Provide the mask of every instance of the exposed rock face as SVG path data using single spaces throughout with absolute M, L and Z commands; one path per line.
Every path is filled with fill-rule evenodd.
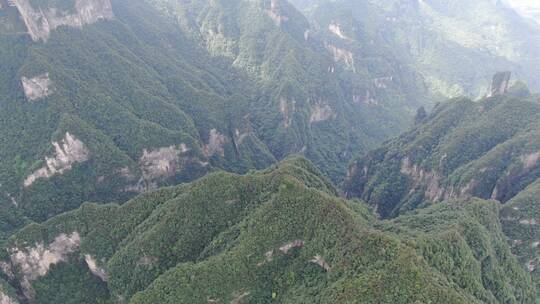
M 49 73 L 45 73 L 32 78 L 22 77 L 21 81 L 22 83 L 24 92 L 27 100 L 32 101 L 36 101 L 52 94 L 53 92 L 52 83 L 49 77 Z
M 224 157 L 224 146 L 227 142 L 227 138 L 225 136 L 215 129 L 213 129 L 210 131 L 208 143 L 204 147 L 204 154 L 208 157 L 215 156 L 213 155 L 218 155 L 222 157 Z
M 413 180 L 414 184 L 414 188 L 424 185 L 426 189 L 424 196 L 431 201 L 436 202 L 450 199 L 463 198 L 469 198 L 478 185 L 477 181 L 473 179 L 469 181 L 465 186 L 456 188 L 452 186 L 447 186 L 442 183 L 442 177 L 436 170 L 430 171 L 424 169 L 420 166 L 412 163 L 408 157 L 403 158 L 400 172 Z
M 224 30 L 222 25 L 218 25 L 217 27 L 207 29 L 205 37 L 208 50 L 214 55 L 220 55 L 225 56 L 231 58 L 235 58 L 237 55 L 235 49 L 236 44 L 234 40 L 228 37 L 224 34 Z
M 13 299 L 4 293 L 0 291 L 0 304 L 18 304 L 19 302 Z
M 124 188 L 123 191 L 140 193 L 157 188 L 160 182 L 164 182 L 169 178 L 173 177 L 182 172 L 190 165 L 198 165 L 204 167 L 208 166 L 209 163 L 201 160 L 198 156 L 191 155 L 192 150 L 186 144 L 183 143 L 154 149 L 144 149 L 143 154 L 140 158 L 138 164 L 141 174 L 134 174 L 129 167 L 120 168 L 117 173 L 128 181 L 136 182 Z
M 235 142 L 237 145 L 241 145 L 244 141 L 249 135 L 249 132 L 243 132 L 238 129 L 235 129 Z
M 353 92 L 353 103 L 358 104 L 374 105 L 378 105 L 379 103 L 370 91 L 371 90 L 366 90 L 363 96 L 361 93 Z
M 319 266 L 325 270 L 327 272 L 329 272 L 331 269 L 330 265 L 328 264 L 322 256 L 318 255 L 316 255 L 310 262 L 315 264 Z
M 529 261 L 526 265 L 526 268 L 528 272 L 532 272 L 536 270 L 536 269 L 540 263 L 540 260 L 537 259 Z
M 288 100 L 282 97 L 280 98 L 279 107 L 280 111 L 282 114 L 284 118 L 284 125 L 287 129 L 292 123 L 293 117 L 296 110 L 296 101 L 293 100 L 292 102 L 286 101 Z
M 320 106 L 322 105 L 315 105 L 311 111 L 310 122 L 313 123 L 325 121 L 334 117 L 336 115 L 335 114 L 331 107 L 328 105 Z
M 489 95 L 489 97 L 497 96 L 506 94 L 508 92 L 511 76 L 511 72 L 500 72 L 495 74 L 493 78 Z
M 301 240 L 295 240 L 295 241 L 285 244 L 279 248 L 280 251 L 285 254 L 288 254 L 289 251 L 294 248 L 301 248 L 304 246 L 304 242 Z
M 327 49 L 332 53 L 335 62 L 343 62 L 346 68 L 355 72 L 354 57 L 353 53 L 347 50 L 343 49 L 331 44 L 327 44 Z
M 334 22 L 329 25 L 329 31 L 331 32 L 340 38 L 346 40 L 350 40 L 350 38 L 345 35 L 340 25 Z
M 62 174 L 71 169 L 74 164 L 84 162 L 89 159 L 89 151 L 84 144 L 84 143 L 76 138 L 68 132 L 67 132 L 63 140 L 59 142 L 54 142 L 52 143 L 55 149 L 55 155 L 52 157 L 45 157 L 46 165 L 33 173 L 25 179 L 24 184 L 25 187 L 29 187 L 38 179 L 51 177 L 57 174 Z
M 233 304 L 243 304 L 248 302 L 244 299 L 247 298 L 250 294 L 250 292 L 239 292 L 235 294 L 233 294 L 233 298 L 230 303 Z
M 263 261 L 258 263 L 257 266 L 260 267 L 264 265 L 273 261 L 274 257 L 274 250 L 268 250 L 264 255 L 264 259 Z
M 535 219 L 523 219 L 518 222 L 522 225 L 539 225 L 540 223 L 540 221 L 538 221 Z
M 139 163 L 143 173 L 143 178 L 148 181 L 171 176 L 175 173 L 181 170 L 180 155 L 189 151 L 189 150 L 185 144 L 180 144 L 182 145 L 165 147 L 149 151 L 145 149 Z
M 438 173 L 433 171 L 426 171 L 418 165 L 412 163 L 408 157 L 405 157 L 402 161 L 401 169 L 401 173 L 409 176 L 413 180 L 416 185 L 425 184 L 426 188 L 425 196 L 431 200 L 436 201 L 440 200 L 444 196 L 445 190 L 440 185 L 440 177 Z
M 508 196 L 509 190 L 512 186 L 514 184 L 522 179 L 535 170 L 540 166 L 540 151 L 536 151 L 528 154 L 522 154 L 519 158 L 522 164 L 522 168 L 514 168 L 507 170 L 505 175 L 500 178 L 492 192 L 491 199 L 506 202 L 510 197 Z
M 99 277 L 102 281 L 106 282 L 108 279 L 106 272 L 103 268 L 99 267 L 97 262 L 91 255 L 87 254 L 85 256 L 85 261 L 90 270 L 95 276 Z
M 394 80 L 394 77 L 392 76 L 386 76 L 388 77 L 383 77 L 375 78 L 373 81 L 374 85 L 378 88 L 382 89 L 386 89 Z
M 22 276 L 20 281 L 23 289 L 24 295 L 29 299 L 33 297 L 33 291 L 30 282 L 46 275 L 51 266 L 67 260 L 71 254 L 78 250 L 80 243 L 80 236 L 78 232 L 73 232 L 71 235 L 61 234 L 55 238 L 53 242 L 47 246 L 42 243 L 35 244 L 35 246 L 22 249 L 14 248 L 10 257 L 12 264 L 21 272 Z
M 525 155 L 522 156 L 521 159 L 522 162 L 525 170 L 529 170 L 535 167 L 540 164 L 540 151 L 538 151 L 533 153 Z
M 139 166 L 142 172 L 142 175 L 136 184 L 126 188 L 125 191 L 141 193 L 155 188 L 158 186 L 157 181 L 171 177 L 182 170 L 189 159 L 183 158 L 183 154 L 187 153 L 191 150 L 183 143 L 177 146 L 173 145 L 168 147 L 164 147 L 152 150 L 143 149 L 143 154 L 139 161 Z M 128 180 L 132 180 L 136 179 L 136 176 L 132 174 L 129 168 L 122 168 L 119 173 Z
M 12 0 L 19 12 L 27 28 L 30 35 L 34 41 L 42 40 L 45 41 L 49 38 L 51 32 L 60 26 L 68 26 L 81 28 L 83 25 L 91 24 L 103 19 L 110 19 L 114 17 L 110 0 L 75 0 L 74 6 L 73 10 L 65 11 L 60 11 L 56 8 L 52 7 L 44 8 L 37 8 L 33 7 L 29 0 Z
M 266 11 L 268 16 L 274 21 L 277 26 L 279 26 L 284 22 L 288 20 L 287 16 L 282 15 L 281 10 L 280 11 L 278 0 L 271 0 L 270 4 L 270 8 Z

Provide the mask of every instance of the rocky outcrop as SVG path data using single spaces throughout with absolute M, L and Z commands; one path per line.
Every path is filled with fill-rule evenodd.
M 488 97 L 498 96 L 499 95 L 503 95 L 507 93 L 509 88 L 511 76 L 511 72 L 499 72 L 494 75 L 491 85 L 490 91 Z
M 411 191 L 419 187 L 425 187 L 424 197 L 433 202 L 438 202 L 451 199 L 464 198 L 469 198 L 478 185 L 477 181 L 473 179 L 471 180 L 465 185 L 461 187 L 448 186 L 443 180 L 443 178 L 437 170 L 426 170 L 419 165 L 412 163 L 408 156 L 402 159 L 400 172 L 408 177 L 413 181 Z
M 345 66 L 346 68 L 350 70 L 355 71 L 354 56 L 352 52 L 347 50 L 343 49 L 331 44 L 327 44 L 326 46 L 327 48 L 332 54 L 335 62 L 342 62 Z
M 224 157 L 224 147 L 227 142 L 227 138 L 216 129 L 212 129 L 209 135 L 208 144 L 204 145 L 204 152 L 205 156 L 210 157 L 216 155 L 220 155 L 218 156 Z
M 110 19 L 114 17 L 110 0 L 74 0 L 73 9 L 66 11 L 62 11 L 54 7 L 36 7 L 28 0 L 11 0 L 18 10 L 22 19 L 27 27 L 28 32 L 34 41 L 47 41 L 51 32 L 60 26 L 67 26 L 81 28 L 85 25 L 91 24 L 103 19 Z
M 129 186 L 124 191 L 141 193 L 149 190 L 154 189 L 158 186 L 158 181 L 174 176 L 177 173 L 183 170 L 187 162 L 188 162 L 192 159 L 184 156 L 191 150 L 183 143 L 179 145 L 173 145 L 150 150 L 144 149 L 139 161 L 139 167 L 142 173 L 138 181 L 135 185 Z M 119 172 L 122 176 L 128 180 L 134 180 L 138 177 L 133 174 L 129 168 L 122 168 Z
M 35 102 L 52 94 L 53 93 L 52 82 L 49 77 L 49 73 L 45 73 L 32 78 L 21 77 L 21 80 L 24 92 L 27 99 L 29 101 Z
M 276 25 L 277 26 L 281 26 L 282 22 L 288 21 L 288 17 L 282 14 L 278 0 L 271 0 L 269 9 L 266 10 L 267 15 L 273 20 Z
M 415 186 L 426 185 L 426 190 L 424 194 L 426 197 L 433 201 L 437 201 L 441 199 L 445 193 L 445 189 L 440 186 L 440 182 L 441 176 L 435 171 L 427 171 L 422 168 L 418 165 L 412 163 L 408 157 L 402 159 L 400 172 L 413 180 Z
M 21 276 L 20 281 L 25 297 L 29 299 L 33 298 L 33 291 L 31 282 L 47 274 L 51 266 L 55 265 L 61 262 L 65 262 L 71 254 L 78 250 L 80 243 L 80 236 L 78 232 L 73 232 L 71 235 L 63 234 L 58 235 L 52 243 L 47 245 L 43 243 L 38 243 L 33 247 L 28 247 L 23 249 L 15 248 L 10 249 L 12 252 L 10 256 L 11 264 L 20 272 Z
M 335 113 L 329 105 L 316 105 L 312 108 L 311 112 L 310 121 L 311 123 L 315 123 L 325 121 L 335 117 Z
M 319 255 L 315 255 L 312 260 L 309 261 L 319 266 L 325 270 L 327 272 L 331 271 L 331 267 L 330 266 L 322 256 Z
M 189 150 L 185 144 L 180 144 L 182 145 L 165 147 L 153 150 L 147 150 L 145 149 L 139 163 L 143 173 L 143 178 L 148 181 L 171 176 L 181 169 L 180 155 L 188 152 Z
M 290 102 L 286 99 L 282 97 L 281 96 L 279 103 L 279 109 L 283 116 L 284 120 L 284 126 L 287 128 L 291 126 L 293 119 L 294 114 L 296 110 L 296 102 L 297 101 L 293 100 Z
M 521 160 L 523 164 L 523 168 L 524 170 L 528 170 L 532 169 L 537 166 L 540 165 L 540 151 L 538 151 L 533 153 L 521 156 Z
M 250 132 L 249 131 L 243 132 L 238 129 L 235 129 L 234 138 L 235 143 L 237 146 L 241 145 L 244 141 L 250 134 Z
M 352 96 L 353 98 L 353 103 L 358 104 L 363 104 L 372 106 L 374 105 L 378 105 L 379 103 L 369 89 L 366 89 L 364 94 L 354 91 Z
M 330 24 L 329 25 L 329 31 L 338 37 L 344 40 L 351 40 L 350 38 L 345 35 L 340 25 L 334 22 Z
M 128 167 L 119 168 L 116 172 L 126 180 L 135 183 L 128 186 L 123 189 L 124 192 L 133 192 L 140 193 L 157 188 L 161 183 L 165 182 L 169 179 L 187 172 L 186 168 L 193 165 L 201 167 L 207 167 L 209 163 L 200 159 L 198 154 L 182 142 L 182 144 L 152 149 L 144 149 L 138 162 L 139 174 Z
M 0 291 L 0 304 L 18 304 L 19 302 L 5 294 L 5 293 Z
M 83 142 L 76 138 L 68 132 L 67 132 L 63 140 L 59 142 L 53 142 L 52 144 L 55 149 L 55 153 L 53 157 L 46 157 L 45 162 L 47 163 L 43 167 L 37 170 L 26 178 L 24 182 L 24 186 L 27 187 L 31 186 L 35 181 L 41 178 L 48 178 L 58 174 L 62 174 L 71 169 L 74 164 L 88 161 L 90 152 L 86 147 Z
M 282 245 L 279 249 L 282 253 L 287 254 L 289 253 L 289 251 L 295 248 L 302 248 L 304 245 L 304 241 L 300 240 L 295 240 L 295 241 Z
M 387 77 L 382 77 L 374 78 L 373 80 L 374 86 L 380 89 L 385 89 L 389 87 L 387 86 L 390 86 L 394 80 L 394 77 L 392 76 L 385 76 Z
M 85 261 L 89 269 L 92 273 L 93 274 L 102 280 L 102 281 L 107 282 L 108 278 L 106 271 L 98 265 L 97 261 L 90 255 L 86 253 L 85 257 Z

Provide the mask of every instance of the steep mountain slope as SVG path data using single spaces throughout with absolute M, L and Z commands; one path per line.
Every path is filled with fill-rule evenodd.
M 509 70 L 517 74 L 519 79 L 525 80 L 536 92 L 540 87 L 540 79 L 537 72 L 540 62 L 540 27 L 526 20 L 500 1 L 484 0 L 475 1 L 461 0 L 450 1 L 430 0 L 376 0 L 359 1 L 349 0 L 292 0 L 296 5 L 306 13 L 322 35 L 339 37 L 356 58 L 371 57 L 370 46 L 385 46 L 400 61 L 400 70 L 412 70 L 421 76 L 417 82 L 424 82 L 427 89 L 444 97 L 454 97 L 465 95 L 476 98 L 486 95 L 490 76 L 498 71 Z M 399 84 L 401 79 L 399 71 L 388 70 L 386 77 L 390 83 Z
M 394 132 L 406 123 L 412 109 L 421 105 L 424 97 L 421 93 L 406 95 L 406 87 L 392 87 L 385 90 L 380 89 L 379 76 L 394 63 L 387 60 L 382 68 L 373 68 L 377 64 L 360 61 L 337 42 L 326 41 L 315 35 L 307 20 L 285 0 L 251 1 L 240 0 L 222 1 L 170 1 L 169 9 L 164 9 L 177 19 L 185 33 L 199 40 L 212 54 L 229 58 L 234 66 L 253 76 L 261 86 L 259 100 L 251 105 L 250 118 L 264 142 L 268 143 L 270 150 L 279 158 L 291 152 L 302 152 L 335 180 L 341 176 L 344 162 L 350 159 L 356 147 L 363 149 Z M 169 1 L 154 1 L 164 5 Z
M 376 207 L 379 214 L 384 217 L 394 217 L 416 208 L 423 208 L 437 202 L 474 197 L 496 200 L 505 204 L 501 216 L 504 232 L 508 236 L 513 253 L 519 257 L 524 269 L 533 274 L 538 285 L 540 276 L 538 272 L 539 258 L 539 214 L 538 187 L 540 180 L 540 101 L 538 96 L 527 95 L 527 90 L 515 87 L 509 93 L 488 98 L 475 102 L 465 99 L 457 99 L 437 106 L 428 117 L 419 117 L 417 125 L 413 129 L 354 162 L 350 169 L 345 188 L 348 196 L 362 198 Z
M 504 232 L 509 238 L 513 253 L 519 257 L 520 261 L 533 276 L 536 282 L 537 290 L 540 290 L 540 195 L 540 178 L 507 203 L 501 212 L 501 216 Z
M 244 145 L 234 146 L 223 134 L 246 113 L 216 110 L 197 120 L 193 109 L 184 111 L 187 105 L 211 103 L 217 109 L 229 104 L 231 110 L 241 108 L 248 100 L 240 86 L 250 82 L 223 64 L 207 55 L 181 35 L 175 24 L 167 22 L 159 13 L 143 2 L 114 1 L 112 6 L 98 6 L 105 2 L 77 1 L 76 6 L 96 4 L 95 11 L 88 12 L 95 20 L 82 14 L 82 23 L 87 22 L 83 30 L 69 26 L 62 26 L 64 21 L 77 23 L 79 15 L 75 12 L 64 20 L 54 15 L 47 15 L 49 26 L 31 30 L 32 35 L 3 34 L 0 58 L 3 72 L 1 82 L 2 109 L 1 172 L 2 196 L 16 204 L 30 219 L 41 220 L 63 211 L 77 207 L 84 200 L 116 199 L 120 200 L 163 183 L 191 180 L 209 171 L 215 164 L 235 171 L 267 166 L 275 160 L 262 143 L 253 136 L 244 135 Z M 39 18 L 32 15 L 32 3 L 14 1 L 23 18 Z M 45 3 L 52 7 L 40 11 L 55 11 L 55 2 Z M 237 83 L 230 79 L 243 79 Z M 56 29 L 50 24 L 60 24 Z
M 422 104 L 414 96 L 395 98 L 403 93 L 398 86 L 381 91 L 370 66 L 356 62 L 351 66 L 346 53 L 337 46 L 311 36 L 308 21 L 286 1 L 178 1 L 72 0 L 66 1 L 0 0 L 0 108 L 0 183 L 1 223 L 6 234 L 24 224 L 27 220 L 42 221 L 62 212 L 76 208 L 84 201 L 125 201 L 138 193 L 164 185 L 193 180 L 217 168 L 238 172 L 265 167 L 291 153 L 303 153 L 335 180 L 340 180 L 353 152 L 363 151 L 402 128 L 412 116 L 412 110 Z
M 305 159 L 291 158 L 270 169 L 241 176 L 217 172 L 192 183 L 147 193 L 121 206 L 86 204 L 77 210 L 57 217 L 43 224 L 29 226 L 9 240 L 1 264 L 6 280 L 18 291 L 19 301 L 25 302 L 29 299 L 37 303 L 108 303 L 116 301 L 126 303 L 271 303 L 415 303 L 533 303 L 534 289 L 530 278 L 510 253 L 498 224 L 498 208 L 495 203 L 478 200 L 466 204 L 458 202 L 439 206 L 389 222 L 378 222 L 361 202 L 339 199 L 332 185 Z M 4 293 L 14 302 L 13 294 Z
M 509 95 L 499 95 L 476 102 L 466 99 L 458 99 L 436 106 L 432 113 L 410 131 L 391 141 L 357 161 L 351 166 L 346 187 L 349 196 L 358 196 L 377 206 L 380 214 L 384 216 L 394 216 L 406 210 L 412 209 L 425 202 L 435 202 L 447 199 L 473 196 L 505 202 L 513 197 L 540 176 L 540 104 L 538 96 L 516 97 Z

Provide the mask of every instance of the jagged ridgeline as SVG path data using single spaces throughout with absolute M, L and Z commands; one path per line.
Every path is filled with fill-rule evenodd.
M 540 27 L 536 23 L 523 19 L 503 1 L 481 0 L 431 0 L 427 1 L 395 0 L 290 0 L 308 17 L 317 33 L 326 37 L 357 62 L 362 62 L 377 69 L 379 87 L 401 86 L 405 94 L 419 95 L 418 90 L 424 88 L 436 96 L 446 98 L 466 95 L 478 98 L 486 93 L 491 75 L 500 70 L 511 70 L 521 79 L 526 81 L 535 92 L 540 88 L 538 50 L 540 46 Z
M 520 82 L 508 89 L 510 74 L 501 72 L 494 77 L 491 96 L 476 102 L 466 99 L 456 99 L 436 106 L 432 113 L 426 117 L 420 114 L 416 125 L 412 130 L 385 144 L 380 148 L 355 161 L 350 168 L 345 187 L 348 197 L 360 197 L 375 207 L 382 217 L 395 217 L 417 208 L 422 208 L 434 203 L 449 200 L 476 197 L 498 201 L 504 204 L 503 214 L 501 218 L 505 232 L 509 238 L 513 251 L 520 259 L 524 268 L 539 281 L 540 249 L 538 184 L 540 180 L 540 99 L 538 95 L 530 95 L 526 87 Z
M 292 153 L 303 153 L 334 180 L 340 180 L 353 152 L 362 151 L 400 129 L 412 116 L 411 109 L 419 106 L 415 98 L 393 98 L 400 95 L 399 88 L 390 86 L 385 92 L 372 78 L 371 69 L 359 62 L 349 62 L 340 47 L 310 35 L 309 22 L 287 1 L 234 1 L 20 0 L 0 0 L 0 130 L 0 197 L 3 231 L 7 234 L 25 222 L 24 217 L 38 222 L 77 207 L 84 201 L 124 201 L 141 192 L 160 186 L 193 180 L 217 168 L 238 172 L 263 168 Z
M 290 158 L 269 169 L 240 176 L 229 173 L 214 173 L 192 183 L 146 193 L 122 205 L 85 204 L 76 210 L 56 217 L 42 224 L 32 224 L 13 236 L 4 246 L 0 264 L 4 278 L 2 296 L 7 303 L 189 303 L 534 303 L 534 285 L 506 245 L 498 220 L 497 203 L 479 200 L 442 204 L 389 221 L 378 221 L 360 201 L 347 201 L 336 196 L 336 190 L 309 161 L 301 158 Z
M 413 209 L 426 202 L 437 202 L 447 199 L 456 198 L 477 197 L 505 202 L 509 200 L 526 187 L 540 177 L 540 98 L 536 95 L 530 95 L 525 87 L 519 83 L 509 88 L 509 73 L 499 73 L 494 78 L 491 96 L 476 102 L 463 98 L 456 99 L 437 105 L 428 117 L 418 119 L 417 124 L 412 130 L 386 143 L 382 147 L 371 152 L 356 161 L 351 167 L 345 187 L 348 195 L 360 197 L 376 206 L 379 213 L 385 217 L 395 216 L 404 211 Z

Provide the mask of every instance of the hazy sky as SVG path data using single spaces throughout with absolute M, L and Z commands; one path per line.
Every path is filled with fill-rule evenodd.
M 506 1 L 509 5 L 513 7 L 520 13 L 526 16 L 535 18 L 536 20 L 540 22 L 540 0 L 506 0 Z
M 513 5 L 524 6 L 540 8 L 540 1 L 536 0 L 508 0 L 506 1 Z

